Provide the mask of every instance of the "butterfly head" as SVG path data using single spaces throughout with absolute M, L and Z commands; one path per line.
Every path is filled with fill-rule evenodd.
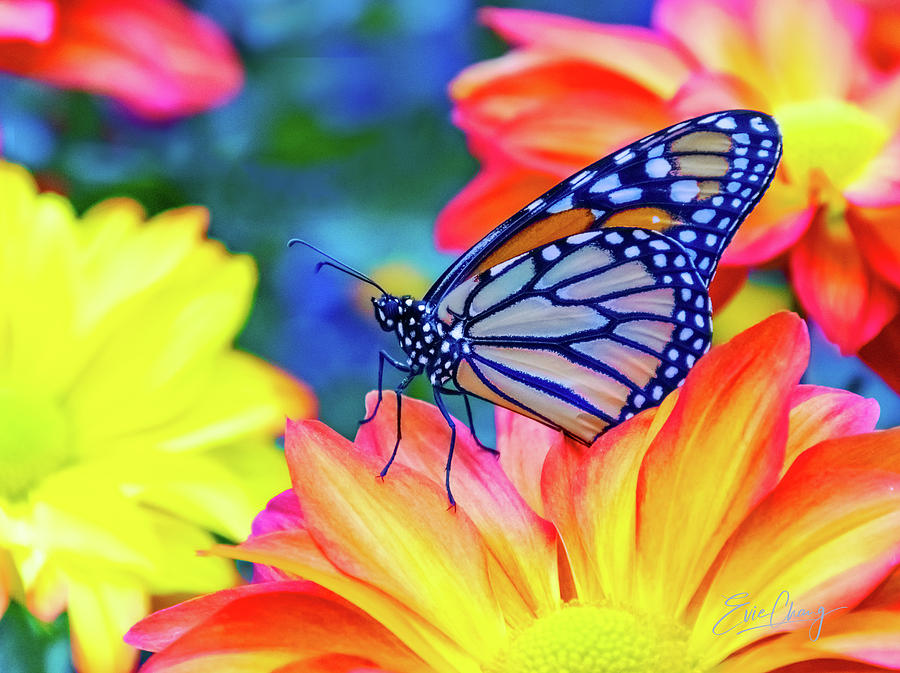
M 377 298 L 372 298 L 374 312 L 377 322 L 384 331 L 394 331 L 402 318 L 404 306 L 404 300 L 409 297 L 398 297 L 386 293 Z

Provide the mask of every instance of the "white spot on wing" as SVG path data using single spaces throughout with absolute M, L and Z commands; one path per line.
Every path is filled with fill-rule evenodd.
M 619 189 L 609 194 L 609 198 L 612 203 L 617 204 L 626 203 L 640 199 L 643 191 L 637 187 L 629 187 L 627 188 Z
M 551 261 L 558 258 L 560 256 L 561 252 L 558 246 L 554 245 L 548 245 L 542 249 L 541 254 L 544 259 L 548 261 Z
M 728 116 L 720 119 L 716 122 L 715 126 L 721 129 L 726 130 L 732 130 L 737 127 L 736 123 L 733 117 Z
M 699 186 L 697 180 L 680 180 L 672 183 L 670 190 L 670 198 L 674 201 L 682 203 L 687 203 L 696 197 L 699 193 Z
M 670 163 L 666 160 L 662 158 L 654 158 L 646 161 L 645 169 L 648 176 L 652 178 L 661 178 L 667 176 L 672 167 Z
M 612 173 L 612 174 L 605 176 L 592 185 L 590 189 L 591 193 L 601 193 L 610 191 L 621 186 L 621 184 L 617 173 Z

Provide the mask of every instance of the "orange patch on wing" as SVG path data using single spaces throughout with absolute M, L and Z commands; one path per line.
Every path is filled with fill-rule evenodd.
M 496 265 L 550 242 L 587 231 L 594 225 L 595 217 L 589 208 L 578 208 L 564 211 L 551 215 L 528 226 L 485 258 L 473 273 L 474 276 Z
M 622 227 L 639 228 L 658 231 L 664 231 L 672 226 L 684 224 L 681 220 L 677 219 L 670 213 L 662 209 L 647 207 L 637 207 L 624 210 L 614 214 L 603 223 L 603 227 Z
M 730 151 L 732 144 L 731 136 L 720 132 L 708 131 L 699 131 L 682 136 L 670 144 L 670 151 L 676 153 L 686 152 L 707 153 L 724 153 Z
M 699 177 L 720 177 L 725 175 L 728 171 L 730 167 L 730 163 L 726 157 L 720 155 L 710 154 L 700 155 L 687 155 L 681 156 L 676 159 L 677 165 L 677 173 L 682 176 Z

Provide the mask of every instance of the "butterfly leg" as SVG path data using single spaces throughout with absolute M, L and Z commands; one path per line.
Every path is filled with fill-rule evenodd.
M 456 504 L 450 488 L 450 474 L 453 455 L 455 446 L 456 432 L 455 422 L 447 410 L 440 392 L 438 388 L 434 388 L 433 391 L 436 404 L 448 425 L 451 431 L 449 451 L 445 469 L 445 485 L 447 494 L 451 507 L 455 508 Z
M 388 472 L 397 454 L 402 435 L 401 432 L 401 413 L 402 393 L 416 375 L 410 372 L 395 389 L 397 405 L 397 421 L 396 442 L 390 457 L 387 463 L 379 474 L 379 477 L 384 478 Z
M 362 425 L 367 423 L 374 419 L 380 406 L 383 395 L 383 372 L 385 361 L 401 372 L 409 373 L 411 368 L 391 357 L 387 352 L 382 350 L 379 354 L 378 381 L 378 398 L 375 407 L 369 416 L 359 421 L 358 424 Z
M 439 387 L 439 392 L 450 395 L 459 395 L 463 397 L 467 416 L 468 425 L 474 440 L 480 448 L 499 457 L 499 451 L 484 444 L 477 436 L 474 422 L 468 395 L 464 392 L 444 387 Z

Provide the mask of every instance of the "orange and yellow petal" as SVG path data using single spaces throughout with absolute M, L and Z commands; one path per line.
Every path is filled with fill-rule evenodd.
M 336 595 L 304 582 L 277 582 L 246 587 L 179 605 L 156 615 L 134 627 L 127 638 L 133 645 L 159 650 L 141 670 L 147 672 L 188 673 L 193 671 L 228 670 L 267 673 L 293 663 L 333 656 L 353 657 L 369 666 L 384 666 L 401 673 L 410 673 L 429 670 L 409 649 L 375 620 Z
M 778 313 L 704 356 L 690 373 L 669 416 L 651 444 L 641 466 L 638 483 L 636 579 L 639 605 L 681 616 L 722 545 L 756 503 L 772 489 L 782 468 L 788 425 L 789 400 L 785 392 L 798 382 L 808 359 L 808 337 L 805 326 L 794 314 Z
M 508 478 L 496 456 L 476 445 L 468 428 L 456 420 L 457 429 L 450 481 L 458 509 L 469 517 L 478 530 L 482 544 L 489 553 L 488 561 L 492 585 L 506 620 L 514 625 L 527 623 L 536 616 L 557 609 L 559 605 L 556 536 L 553 526 L 535 513 Z M 444 486 L 444 469 L 449 449 L 450 431 L 436 407 L 414 399 L 407 399 L 402 404 L 403 437 L 396 462 L 412 469 L 439 488 Z M 355 444 L 384 465 L 389 457 L 387 449 L 393 446 L 396 436 L 396 396 L 386 394 L 375 418 L 360 428 Z M 376 393 L 367 396 L 367 416 L 373 412 L 377 398 Z
M 898 312 L 898 298 L 888 285 L 870 270 L 843 215 L 819 209 L 806 234 L 792 250 L 790 260 L 792 282 L 800 303 L 814 320 L 820 325 L 828 338 L 839 346 L 844 354 L 856 352 L 861 346 L 876 336 Z
M 464 510 L 449 511 L 445 489 L 402 464 L 395 464 L 385 480 L 377 478 L 385 462 L 354 448 L 352 444 L 315 421 L 288 425 L 286 452 L 294 487 L 302 504 L 308 532 L 327 559 L 344 575 L 375 589 L 385 597 L 377 605 L 357 604 L 399 635 L 402 629 L 405 643 L 423 639 L 433 652 L 421 653 L 424 659 L 435 654 L 446 660 L 435 668 L 462 671 L 472 670 L 483 657 L 489 657 L 504 640 L 506 628 L 491 587 L 488 561 L 479 531 Z M 404 614 L 383 614 L 390 599 L 406 607 Z M 409 619 L 418 633 L 410 631 Z
M 791 396 L 790 427 L 785 453 L 784 472 L 788 469 L 797 457 L 804 451 L 825 440 L 870 432 L 874 430 L 880 411 L 877 401 L 844 390 L 810 385 L 801 385 L 796 388 Z
M 505 474 L 528 504 L 537 514 L 543 516 L 543 503 L 541 499 L 541 476 L 545 459 L 552 446 L 563 439 L 559 432 L 543 424 L 501 407 L 496 407 L 495 412 L 495 424 L 500 463 Z
M 743 610 L 729 611 L 722 599 L 746 593 L 749 600 L 759 605 L 772 605 L 785 590 L 797 609 L 853 609 L 897 566 L 900 536 L 900 435 L 897 429 L 825 441 L 800 455 L 773 491 L 747 516 L 723 550 L 720 564 L 696 613 L 696 624 L 718 623 L 716 635 L 704 628 L 694 629 L 694 645 L 713 661 L 773 632 L 759 629 L 741 633 Z M 787 599 L 780 601 L 776 622 L 787 614 Z M 798 629 L 797 623 L 775 624 L 775 631 Z
M 530 10 L 487 8 L 480 11 L 479 19 L 511 44 L 541 51 L 557 52 L 574 56 L 620 73 L 664 96 L 670 96 L 687 76 L 693 63 L 689 54 L 664 35 L 648 29 L 634 26 L 606 25 L 554 14 Z

